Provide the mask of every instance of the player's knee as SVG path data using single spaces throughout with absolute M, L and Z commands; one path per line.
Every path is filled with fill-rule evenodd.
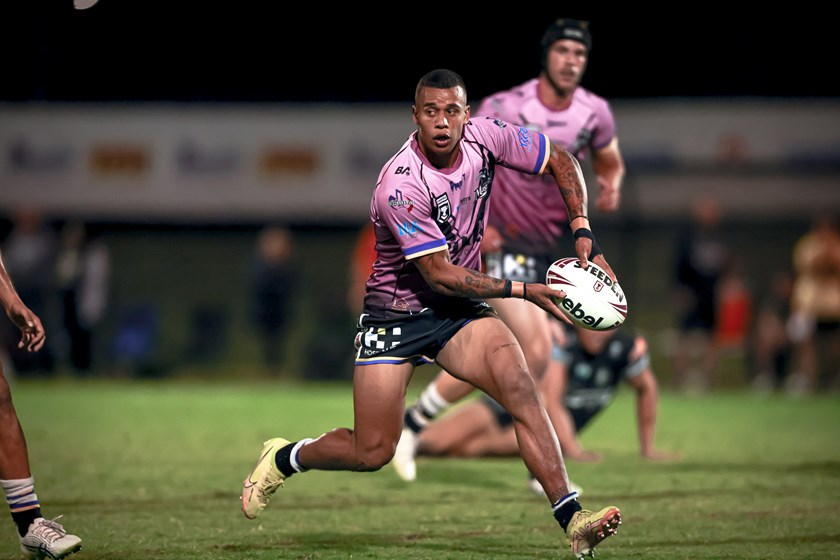
M 392 445 L 383 444 L 358 450 L 356 468 L 353 470 L 364 472 L 371 472 L 379 470 L 390 462 L 394 455 L 396 447 L 396 442 Z

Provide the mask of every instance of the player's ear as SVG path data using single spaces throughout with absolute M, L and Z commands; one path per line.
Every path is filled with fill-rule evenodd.
M 412 104 L 411 108 L 413 123 L 414 121 L 415 125 L 419 125 L 419 123 L 417 115 L 417 106 Z

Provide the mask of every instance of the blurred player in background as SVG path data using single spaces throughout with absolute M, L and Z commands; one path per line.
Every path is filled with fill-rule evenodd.
M 557 19 L 545 30 L 542 40 L 542 68 L 538 76 L 511 89 L 490 95 L 481 102 L 475 115 L 495 117 L 540 131 L 581 160 L 588 154 L 601 189 L 595 205 L 601 211 L 612 212 L 618 209 L 625 168 L 619 148 L 614 116 L 608 101 L 580 85 L 593 46 L 588 22 L 574 19 Z M 501 168 L 496 172 L 496 188 L 489 219 L 489 226 L 482 244 L 486 272 L 492 276 L 525 282 L 543 281 L 548 266 L 561 256 L 559 241 L 571 217 L 554 191 L 556 187 L 550 177 L 525 175 Z M 473 387 L 454 378 L 443 371 L 426 387 L 417 401 L 406 410 L 405 425 L 392 465 L 400 477 L 409 481 L 416 478 L 415 450 L 418 436 L 426 424 L 472 391 Z M 536 379 L 541 379 L 549 364 L 552 345 L 551 317 L 539 308 L 512 300 L 492 300 L 492 305 L 511 329 L 522 346 L 529 369 Z
M 81 549 L 81 538 L 68 533 L 56 520 L 43 519 L 30 468 L 26 440 L 13 404 L 9 385 L 0 363 L 0 480 L 13 520 L 17 527 L 22 551 L 25 558 L 39 560 L 46 558 L 61 559 Z M 8 317 L 21 331 L 19 348 L 32 352 L 40 350 L 45 340 L 45 334 L 40 318 L 25 305 L 18 294 L 0 256 L 0 301 Z
M 658 400 L 658 383 L 651 366 L 647 342 L 643 336 L 625 328 L 603 332 L 567 327 L 565 333 L 558 333 L 549 368 L 539 384 L 542 396 L 557 433 L 565 458 L 588 462 L 601 461 L 601 455 L 583 448 L 578 436 L 613 400 L 623 381 L 635 391 L 638 435 L 641 457 L 654 461 L 678 459 L 679 455 L 658 450 L 654 445 Z M 422 433 L 418 443 L 418 455 L 461 457 L 516 456 L 518 452 L 510 415 L 489 396 L 483 394 L 431 423 Z M 529 477 L 529 485 L 534 491 L 542 493 L 542 489 L 533 477 Z M 556 322 L 556 328 L 563 329 L 562 324 Z
M 316 438 L 291 442 L 279 437 L 266 441 L 257 464 L 243 483 L 242 510 L 247 519 L 258 517 L 277 488 L 291 475 L 311 469 L 376 471 L 391 460 L 401 433 L 406 390 L 416 366 L 433 362 L 490 395 L 512 415 L 523 461 L 545 489 L 554 517 L 565 532 L 576 559 L 588 553 L 619 528 L 621 511 L 611 505 L 597 512 L 583 510 L 569 484 L 560 445 L 515 336 L 484 300 L 488 298 L 517 298 L 529 301 L 562 321 L 569 322 L 554 301 L 565 296 L 540 282 L 512 282 L 481 273 L 479 245 L 484 233 L 495 171 L 505 167 L 532 174 L 549 173 L 572 216 L 576 254 L 584 267 L 590 259 L 614 276 L 591 232 L 586 214 L 586 185 L 576 158 L 539 133 L 495 119 L 471 119 L 465 84 L 457 73 L 442 68 L 428 73 L 418 81 L 412 113 L 417 129 L 382 169 L 370 204 L 378 257 L 367 286 L 359 328 L 354 376 L 354 429 L 336 428 Z

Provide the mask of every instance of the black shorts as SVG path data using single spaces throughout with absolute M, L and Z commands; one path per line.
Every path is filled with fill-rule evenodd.
M 481 398 L 484 405 L 488 407 L 493 414 L 498 427 L 502 428 L 506 428 L 512 425 L 513 421 L 512 416 L 496 401 L 484 393 Z
M 410 363 L 415 366 L 434 362 L 438 354 L 449 340 L 466 324 L 476 319 L 496 313 L 485 301 L 464 299 L 463 303 L 450 306 L 444 311 L 426 309 L 418 313 L 394 319 L 382 319 L 363 314 L 360 319 L 356 339 L 357 351 L 355 365 L 390 364 Z
M 818 319 L 815 326 L 816 332 L 821 334 L 828 333 L 832 333 L 840 331 L 840 320 Z
M 492 413 L 498 427 L 504 429 L 513 424 L 513 417 L 496 401 L 484 393 L 481 397 L 481 401 Z M 593 410 L 581 409 L 571 409 L 567 408 L 571 416 L 576 434 L 581 431 L 584 427 L 597 413 L 601 411 L 604 407 L 603 406 Z

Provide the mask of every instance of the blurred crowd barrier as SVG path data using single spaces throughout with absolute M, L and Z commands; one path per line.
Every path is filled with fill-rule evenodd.
M 136 105 L 25 105 L 0 105 L 0 205 L 37 204 L 47 212 L 73 212 L 110 219 L 235 222 L 243 220 L 280 220 L 320 223 L 326 220 L 356 220 L 367 213 L 370 191 L 381 167 L 414 128 L 407 107 L 400 105 Z M 840 169 L 840 100 L 769 100 L 745 99 L 726 101 L 689 101 L 671 100 L 614 102 L 618 132 L 630 177 L 636 182 L 624 208 L 642 217 L 685 216 L 687 194 L 702 189 L 715 191 L 735 213 L 752 216 L 802 215 L 836 201 L 836 178 Z

